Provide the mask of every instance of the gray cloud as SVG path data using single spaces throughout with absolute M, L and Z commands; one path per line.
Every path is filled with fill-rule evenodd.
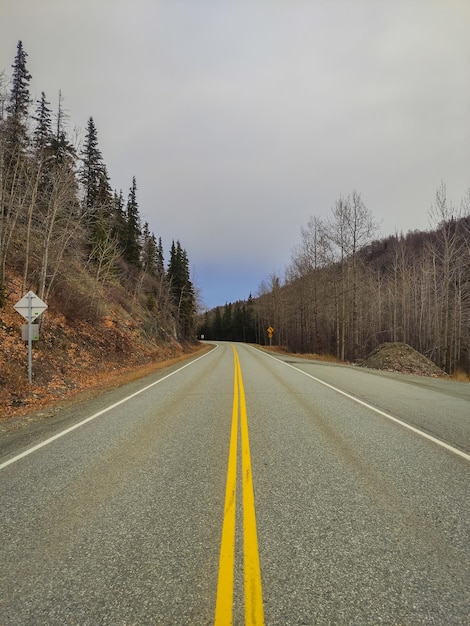
M 114 186 L 126 193 L 133 175 L 137 176 L 139 207 L 157 236 L 161 235 L 168 249 L 172 238 L 180 238 L 196 271 L 196 280 L 209 306 L 248 296 L 269 272 L 282 272 L 310 214 L 327 216 L 337 197 L 357 189 L 382 226 L 382 235 L 428 226 L 427 213 L 437 187 L 443 179 L 456 205 L 470 187 L 470 84 L 468 80 L 470 53 L 470 8 L 466 0 L 443 2 L 429 0 L 381 2 L 371 0 L 218 2 L 185 0 L 81 2 L 6 0 L 0 32 L 0 59 L 9 74 L 18 39 L 24 40 L 36 95 L 44 90 L 52 103 L 61 88 L 74 125 L 85 127 L 88 116 L 94 115 L 101 146 Z

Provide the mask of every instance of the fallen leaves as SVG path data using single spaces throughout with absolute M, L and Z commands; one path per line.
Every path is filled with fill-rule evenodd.
M 53 403 L 70 397 L 85 389 L 118 384 L 141 377 L 176 359 L 185 358 L 189 352 L 200 348 L 200 346 L 184 346 L 170 338 L 165 342 L 145 336 L 140 331 L 137 320 L 126 318 L 122 312 L 110 311 L 101 321 L 87 322 L 82 320 L 69 325 L 64 316 L 50 307 L 41 319 L 40 340 L 33 343 L 33 384 L 28 383 L 27 345 L 21 339 L 21 317 L 12 307 L 21 294 L 12 292 L 8 302 L 0 312 L 0 418 L 8 418 L 36 411 Z

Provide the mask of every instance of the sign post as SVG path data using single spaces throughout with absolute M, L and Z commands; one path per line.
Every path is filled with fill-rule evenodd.
M 271 326 L 270 325 L 267 329 L 270 344 L 270 348 L 272 345 L 272 340 L 273 334 L 275 329 Z
M 30 291 L 14 305 L 15 310 L 23 316 L 27 321 L 28 361 L 28 379 L 31 384 L 32 381 L 32 340 L 38 338 L 37 330 L 34 329 L 32 322 L 47 309 L 47 304 L 42 301 L 34 292 Z

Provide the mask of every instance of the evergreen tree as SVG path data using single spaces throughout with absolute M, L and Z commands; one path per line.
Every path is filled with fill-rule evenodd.
M 198 334 L 203 334 L 206 339 L 236 341 L 254 343 L 256 342 L 256 319 L 253 311 L 254 305 L 254 301 L 250 293 L 248 301 L 238 301 L 233 304 L 231 303 L 225 304 L 224 308 L 218 307 L 209 311 L 205 312 L 202 323 L 199 325 Z
M 104 165 L 99 177 L 96 201 L 96 205 L 92 210 L 88 218 L 89 230 L 89 237 L 92 247 L 97 246 L 98 248 L 102 246 L 104 242 L 108 240 L 112 230 L 114 217 L 113 212 L 113 199 L 106 168 Z
M 172 286 L 172 293 L 177 296 L 177 290 L 181 281 L 180 277 L 181 273 L 178 266 L 179 262 L 177 251 L 177 247 L 173 239 L 172 244 L 170 251 L 170 257 L 168 265 L 167 274 Z
M 15 152 L 15 150 L 24 151 L 28 144 L 28 123 L 29 107 L 31 103 L 29 88 L 29 83 L 32 77 L 29 73 L 26 66 L 27 53 L 23 49 L 22 41 L 18 41 L 17 52 L 13 66 L 12 85 L 8 103 L 6 108 L 7 116 L 6 138 L 11 152 Z
M 233 323 L 232 316 L 232 303 L 226 303 L 224 307 L 224 312 L 222 317 L 223 335 L 222 339 L 227 340 L 235 340 L 233 336 L 233 332 L 232 323 Z
M 61 164 L 68 161 L 71 167 L 76 157 L 76 153 L 74 147 L 68 140 L 66 134 L 65 121 L 67 117 L 63 107 L 63 99 L 61 91 L 59 89 L 58 107 L 56 117 L 55 131 L 52 138 L 52 149 L 56 162 Z
M 220 307 L 216 307 L 214 317 L 213 323 L 212 338 L 216 340 L 220 340 L 224 338 L 224 330 L 222 316 L 221 312 Z
M 124 253 L 125 259 L 131 264 L 137 267 L 141 267 L 141 238 L 142 234 L 141 230 L 139 210 L 136 195 L 136 179 L 134 176 L 132 180 L 132 185 L 130 189 L 126 209 L 126 239 Z
M 210 340 L 214 339 L 213 334 L 213 323 L 211 317 L 211 311 L 205 311 L 203 317 L 203 322 L 199 325 L 197 333 L 201 338 L 206 340 Z
M 37 152 L 41 154 L 51 149 L 52 145 L 52 114 L 44 92 L 41 92 L 41 99 L 37 101 L 37 105 L 34 117 L 33 118 L 36 122 L 36 126 L 34 132 L 34 143 Z
M 37 102 L 34 118 L 36 124 L 33 134 L 33 141 L 36 157 L 36 165 L 41 169 L 41 181 L 40 190 L 44 196 L 43 200 L 47 205 L 50 201 L 52 180 L 60 174 L 60 176 L 74 182 L 74 190 L 72 195 L 77 197 L 78 190 L 76 182 L 75 161 L 75 152 L 73 146 L 68 142 L 62 125 L 63 114 L 61 110 L 61 96 L 59 92 L 59 110 L 56 126 L 53 130 L 53 116 L 44 92 L 41 92 L 41 98 Z
M 98 147 L 98 139 L 97 130 L 92 116 L 88 121 L 84 146 L 81 153 L 82 165 L 80 173 L 80 180 L 84 188 L 84 207 L 89 216 L 98 208 L 100 191 L 102 189 L 103 173 L 105 170 L 101 152 Z
M 109 233 L 113 226 L 113 198 L 106 167 L 103 161 L 101 151 L 99 150 L 97 130 L 93 118 L 89 117 L 85 142 L 81 155 L 82 167 L 79 175 L 84 191 L 83 210 L 85 214 L 88 231 L 89 244 L 92 250 L 96 247 L 101 247 L 102 243 L 109 238 Z M 61 144 L 62 135 L 59 130 L 59 142 L 58 147 L 60 155 Z
M 164 264 L 164 258 L 162 240 L 160 236 L 158 243 L 156 253 L 156 272 L 158 277 L 164 277 L 165 273 Z
M 186 251 L 181 246 L 180 241 L 174 242 L 173 240 L 171 249 L 167 275 L 174 304 L 177 314 L 177 320 L 179 324 L 182 335 L 188 337 L 192 334 L 193 330 L 195 308 L 196 310 L 194 288 L 190 279 L 189 263 Z
M 109 216 L 111 212 L 111 209 L 113 197 L 112 190 L 110 184 L 110 179 L 107 170 L 106 166 L 103 164 L 102 168 L 99 174 L 98 181 L 97 196 L 96 198 L 97 206 L 101 208 L 105 207 L 104 213 Z
M 246 311 L 245 304 L 241 302 L 236 302 L 233 307 L 232 329 L 233 341 L 246 341 L 246 334 L 245 321 Z
M 118 246 L 121 251 L 125 250 L 127 238 L 127 220 L 124 199 L 122 189 L 119 193 L 115 190 L 112 202 L 112 209 L 113 215 L 111 228 L 113 237 L 117 242 Z
M 157 276 L 157 243 L 154 234 L 150 232 L 148 222 L 145 222 L 142 235 L 142 269 L 152 276 Z
M 52 179 L 52 163 L 50 158 L 52 154 L 52 113 L 43 91 L 39 100 L 37 100 L 35 114 L 33 117 L 36 123 L 33 133 L 34 159 L 31 159 L 31 179 L 36 179 L 37 185 L 34 193 L 36 206 L 35 213 L 38 209 L 44 218 L 47 213 L 47 209 L 52 193 L 53 186 Z M 27 247 L 29 245 L 29 233 L 26 238 Z M 30 222 L 33 214 L 31 205 Z
M 245 336 L 244 341 L 251 343 L 255 343 L 257 341 L 256 320 L 255 312 L 254 314 L 255 303 L 253 298 L 250 292 L 248 299 L 244 308 L 244 314 Z

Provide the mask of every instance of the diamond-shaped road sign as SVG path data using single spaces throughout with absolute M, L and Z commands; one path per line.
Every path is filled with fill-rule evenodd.
M 28 322 L 32 322 L 47 309 L 47 304 L 40 299 L 34 292 L 30 291 L 14 305 L 14 309 L 24 317 Z

